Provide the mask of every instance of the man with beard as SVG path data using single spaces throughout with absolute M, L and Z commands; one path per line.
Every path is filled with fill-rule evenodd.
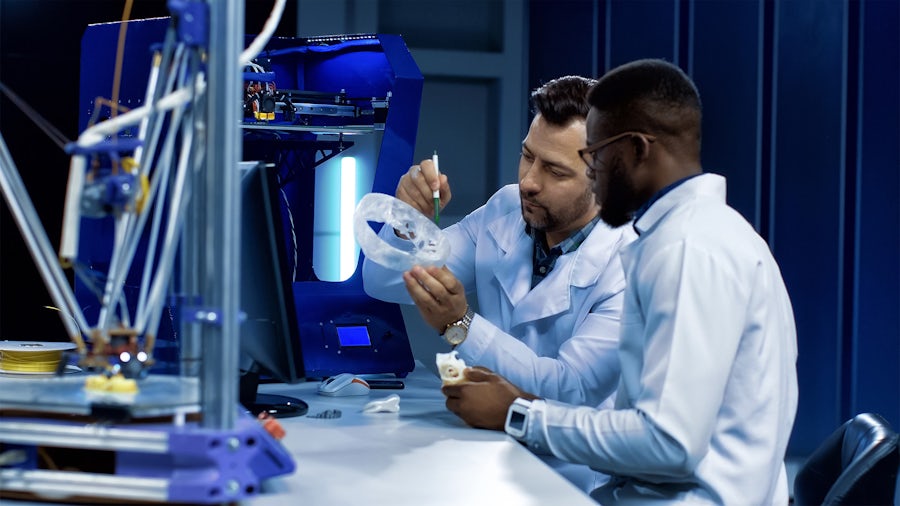
M 502 187 L 482 206 L 445 230 L 452 252 L 444 267 L 414 267 L 402 275 L 366 259 L 363 266 L 364 287 L 369 295 L 387 301 L 415 304 L 426 322 L 448 341 L 465 361 L 498 371 L 528 390 L 542 396 L 574 404 L 599 406 L 615 391 L 620 367 L 616 351 L 625 277 L 616 251 L 635 236 L 629 227 L 612 228 L 600 221 L 583 160 L 577 151 L 585 146 L 586 94 L 594 80 L 576 76 L 565 76 L 548 82 L 531 94 L 534 117 L 522 146 L 519 168 L 519 183 Z M 430 159 L 412 167 L 399 181 L 395 196 L 428 216 L 433 216 L 433 191 L 439 189 L 443 207 L 452 196 L 446 174 L 437 175 Z M 578 475 L 582 469 L 555 467 L 583 490 L 591 490 L 598 479 L 596 473 Z M 402 239 L 384 226 L 380 237 L 402 248 Z M 469 305 L 467 294 L 475 294 L 478 310 Z
M 627 280 L 620 338 L 621 376 L 614 410 L 599 410 L 544 399 L 482 367 L 465 369 L 467 383 L 444 387 L 448 407 L 472 426 L 503 430 L 534 449 L 611 474 L 611 480 L 591 494 L 602 504 L 640 504 L 679 502 L 721 504 L 788 504 L 788 488 L 783 460 L 797 408 L 796 335 L 791 304 L 778 267 L 766 244 L 740 214 L 726 204 L 724 177 L 702 172 L 700 162 L 701 103 L 693 82 L 676 66 L 661 60 L 639 60 L 609 71 L 590 92 L 586 148 L 582 149 L 604 221 L 614 226 L 632 221 L 639 238 L 621 250 Z

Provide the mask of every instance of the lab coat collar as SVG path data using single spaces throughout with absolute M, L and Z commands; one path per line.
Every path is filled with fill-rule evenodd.
M 558 314 L 570 309 L 573 289 L 587 288 L 595 285 L 603 269 L 607 268 L 611 256 L 617 253 L 622 232 L 612 229 L 602 221 L 598 223 L 577 250 L 560 257 L 551 273 L 531 290 L 531 285 L 533 240 L 525 232 L 524 222 L 520 214 L 511 213 L 492 222 L 487 228 L 503 254 L 502 261 L 498 262 L 493 274 L 514 307 L 511 324 L 514 326 Z
M 487 227 L 488 232 L 495 242 L 499 252 L 500 261 L 495 265 L 493 273 L 509 301 L 514 305 L 526 295 L 530 288 L 531 272 L 532 265 L 531 258 L 533 243 L 531 238 L 525 231 L 525 224 L 517 207 L 518 214 L 514 211 L 500 217 L 489 223 Z
M 725 202 L 726 192 L 726 179 L 719 174 L 705 173 L 691 178 L 665 194 L 650 206 L 634 223 L 634 229 L 639 235 L 643 235 L 650 230 L 659 222 L 674 208 L 686 200 L 703 196 L 717 198 Z

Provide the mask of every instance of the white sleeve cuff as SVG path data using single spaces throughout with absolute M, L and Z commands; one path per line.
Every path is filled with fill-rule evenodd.
M 535 453 L 544 454 L 551 454 L 546 441 L 546 433 L 543 422 L 545 417 L 546 401 L 539 399 L 528 401 L 517 399 L 508 412 L 506 432 L 523 443 Z M 515 417 L 514 411 L 521 411 L 523 405 L 528 405 L 527 413 L 524 418 L 524 424 L 518 425 L 523 429 L 523 433 L 510 427 L 510 420 Z

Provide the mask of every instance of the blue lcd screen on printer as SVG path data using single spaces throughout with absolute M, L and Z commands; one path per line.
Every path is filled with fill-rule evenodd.
M 340 345 L 345 347 L 360 346 L 371 346 L 371 340 L 366 326 L 339 326 L 336 327 Z

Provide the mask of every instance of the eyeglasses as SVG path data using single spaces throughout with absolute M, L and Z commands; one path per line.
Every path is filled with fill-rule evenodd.
M 587 166 L 592 170 L 596 170 L 595 162 L 600 151 L 605 147 L 615 142 L 628 137 L 637 136 L 646 139 L 648 143 L 654 142 L 656 137 L 645 133 L 633 131 L 628 131 L 607 138 L 592 144 L 583 149 L 578 150 L 579 155 L 584 161 Z

